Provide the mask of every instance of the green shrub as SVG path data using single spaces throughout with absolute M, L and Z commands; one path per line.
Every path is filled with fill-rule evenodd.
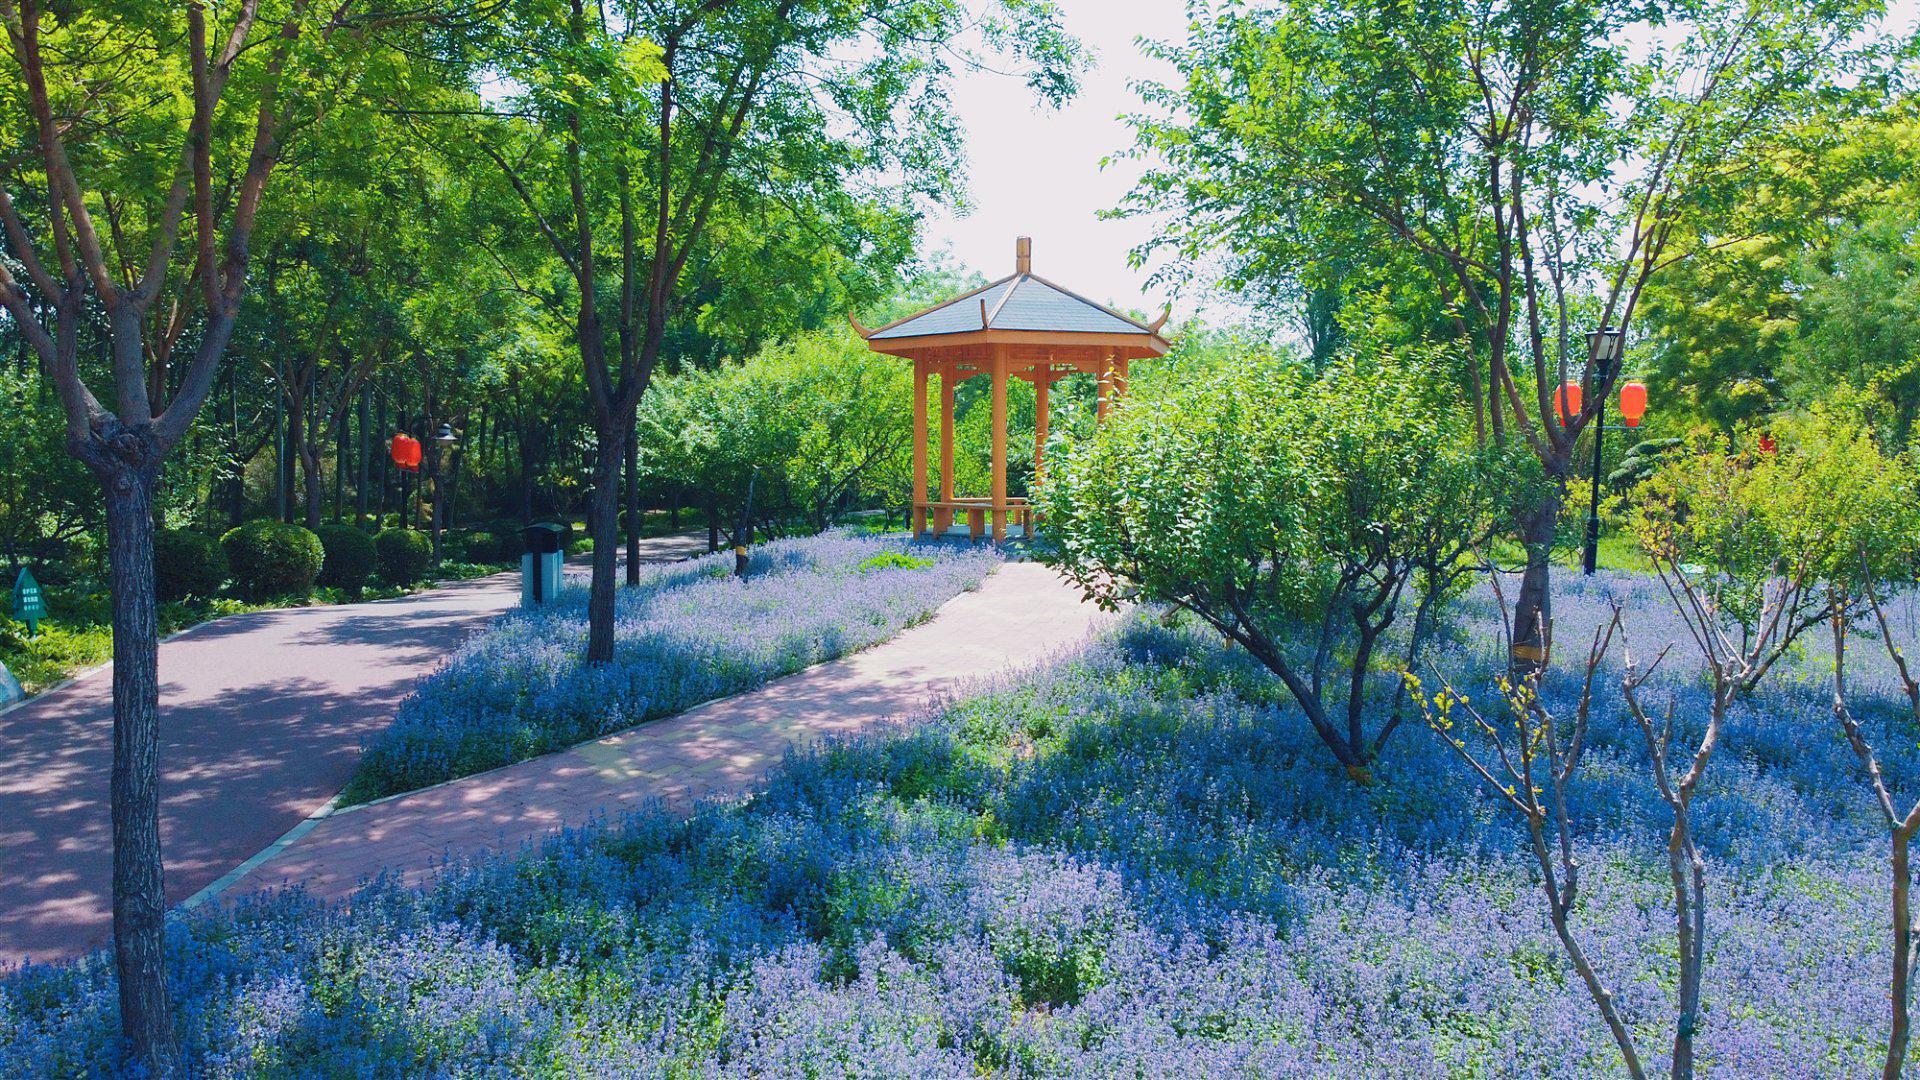
M 320 585 L 356 591 L 363 587 L 375 569 L 376 553 L 373 539 L 358 527 L 341 523 L 323 524 L 316 532 L 324 548 L 324 561 L 318 579 Z
M 872 556 L 859 563 L 857 569 L 863 572 L 884 569 L 921 569 L 936 565 L 933 559 L 914 556 L 904 552 L 888 551 Z
M 412 530 L 386 529 L 374 538 L 378 576 L 383 583 L 395 586 L 411 585 L 423 579 L 431 562 L 432 550 L 430 538 L 424 533 Z
M 177 601 L 192 598 L 209 598 L 217 593 L 228 577 L 228 562 L 219 542 L 212 537 L 195 531 L 161 529 L 153 537 L 153 554 L 156 594 L 161 601 Z
M 485 527 L 446 533 L 442 538 L 441 555 L 443 560 L 463 561 L 478 564 L 492 564 L 506 561 L 519 553 L 518 531 L 510 538 Z
M 476 562 L 503 563 L 516 562 L 524 550 L 521 525 L 516 521 L 502 519 L 490 521 L 473 532 L 469 537 L 468 558 Z
M 305 594 L 313 587 L 324 561 L 324 550 L 318 537 L 302 526 L 260 518 L 230 531 L 221 540 L 236 585 L 244 596 L 254 599 L 290 594 Z

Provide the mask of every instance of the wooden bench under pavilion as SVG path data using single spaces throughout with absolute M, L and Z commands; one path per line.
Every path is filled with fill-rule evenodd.
M 963 514 L 972 537 L 1004 541 L 1011 523 L 1031 537 L 1035 523 L 1027 500 L 1007 495 L 1007 386 L 1012 378 L 1029 380 L 1036 390 L 1035 473 L 1042 474 L 1049 419 L 1049 390 L 1053 382 L 1079 372 L 1096 376 L 1097 415 L 1102 421 L 1125 390 L 1130 359 L 1165 355 L 1170 345 L 1159 336 L 1166 314 L 1149 326 L 1031 273 L 1031 239 L 1017 239 L 1015 274 L 871 331 L 852 323 L 874 351 L 907 358 L 914 363 L 913 528 L 915 536 L 944 535 Z M 980 374 L 991 378 L 992 481 L 988 496 L 960 497 L 954 491 L 954 404 L 957 385 Z M 940 376 L 940 472 L 937 498 L 929 498 L 928 382 L 933 375 Z

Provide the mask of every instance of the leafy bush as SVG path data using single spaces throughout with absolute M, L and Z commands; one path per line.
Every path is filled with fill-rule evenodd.
M 617 592 L 615 660 L 592 668 L 584 665 L 586 591 L 574 586 L 538 609 L 510 614 L 462 647 L 402 705 L 394 725 L 372 741 L 347 792 L 348 802 L 378 797 L 529 758 L 762 684 L 773 678 L 874 644 L 923 619 L 948 598 L 978 583 L 998 558 L 987 551 L 946 551 L 921 566 L 893 565 L 862 570 L 863 564 L 898 548 L 899 541 L 831 535 L 775 542 L 755 548 L 755 572 L 744 584 L 732 577 L 732 552 L 650 569 L 640 585 Z
M 79 669 L 103 663 L 112 658 L 112 640 L 110 627 L 97 623 L 69 627 L 49 622 L 42 623 L 37 634 L 29 636 L 25 624 L 0 615 L 0 662 L 5 664 L 28 694 L 37 694 L 71 676 Z
M 404 586 L 416 583 L 424 578 L 432 560 L 431 539 L 423 532 L 394 528 L 382 531 L 374 539 L 378 576 L 382 583 L 394 586 Z
M 229 576 L 228 561 L 220 543 L 212 537 L 194 531 L 164 529 L 156 531 L 153 540 L 153 560 L 157 598 L 162 601 L 176 601 L 191 598 L 209 598 L 216 595 Z
M 464 558 L 475 563 L 516 563 L 524 548 L 520 527 L 510 522 L 491 522 L 482 527 L 469 531 L 464 536 Z
M 1109 606 L 1140 596 L 1186 609 L 1247 649 L 1287 684 L 1312 727 L 1353 778 L 1363 781 L 1384 740 L 1401 724 L 1402 685 L 1393 671 L 1416 668 L 1441 616 L 1483 547 L 1531 505 L 1539 464 L 1517 439 L 1506 447 L 1482 446 L 1439 357 L 1350 358 L 1315 374 L 1285 360 L 1259 358 L 1220 364 L 1156 397 L 1136 398 L 1086 441 L 1070 444 L 1042 491 L 1052 561 L 1093 599 Z M 1370 732 L 1362 722 L 1375 695 L 1394 699 L 1390 716 Z M 1317 646 L 1297 650 L 1289 639 L 1303 625 Z
M 893 569 L 917 569 L 934 565 L 934 559 L 915 556 L 903 551 L 886 551 L 862 561 L 857 568 L 862 571 Z
M 318 536 L 302 526 L 267 519 L 258 519 L 231 530 L 221 538 L 235 583 L 244 596 L 254 599 L 308 592 L 314 585 L 324 562 L 324 550 Z
M 342 523 L 323 524 L 316 532 L 324 548 L 324 561 L 318 580 L 321 585 L 353 591 L 363 588 L 374 571 L 376 564 L 376 548 L 373 538 L 360 528 Z

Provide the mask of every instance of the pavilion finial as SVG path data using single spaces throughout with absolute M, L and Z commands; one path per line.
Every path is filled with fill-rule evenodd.
M 1027 275 L 1031 273 L 1031 252 L 1032 242 L 1030 237 L 1022 236 L 1016 238 L 1016 273 L 1020 275 Z

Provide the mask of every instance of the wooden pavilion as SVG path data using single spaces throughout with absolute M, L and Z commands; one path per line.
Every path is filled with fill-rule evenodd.
M 914 363 L 913 526 L 915 536 L 945 535 L 964 514 L 970 537 L 981 538 L 990 527 L 994 542 L 1004 541 L 1011 523 L 1031 537 L 1035 522 L 1027 500 L 1007 495 L 1007 386 L 1013 377 L 1030 381 L 1035 388 L 1036 424 L 1034 456 L 1036 476 L 1042 474 L 1049 421 L 1049 391 L 1053 382 L 1079 372 L 1096 375 L 1097 415 L 1102 420 L 1125 390 L 1130 359 L 1164 355 L 1170 346 L 1159 334 L 1167 315 L 1148 326 L 1031 273 L 1031 239 L 1017 239 L 1014 274 L 874 330 L 852 323 L 874 351 L 907 358 Z M 964 497 L 954 492 L 954 404 L 957 385 L 980 374 L 991 377 L 992 480 L 989 495 Z M 940 468 L 937 498 L 928 498 L 928 389 L 933 375 L 940 377 Z

